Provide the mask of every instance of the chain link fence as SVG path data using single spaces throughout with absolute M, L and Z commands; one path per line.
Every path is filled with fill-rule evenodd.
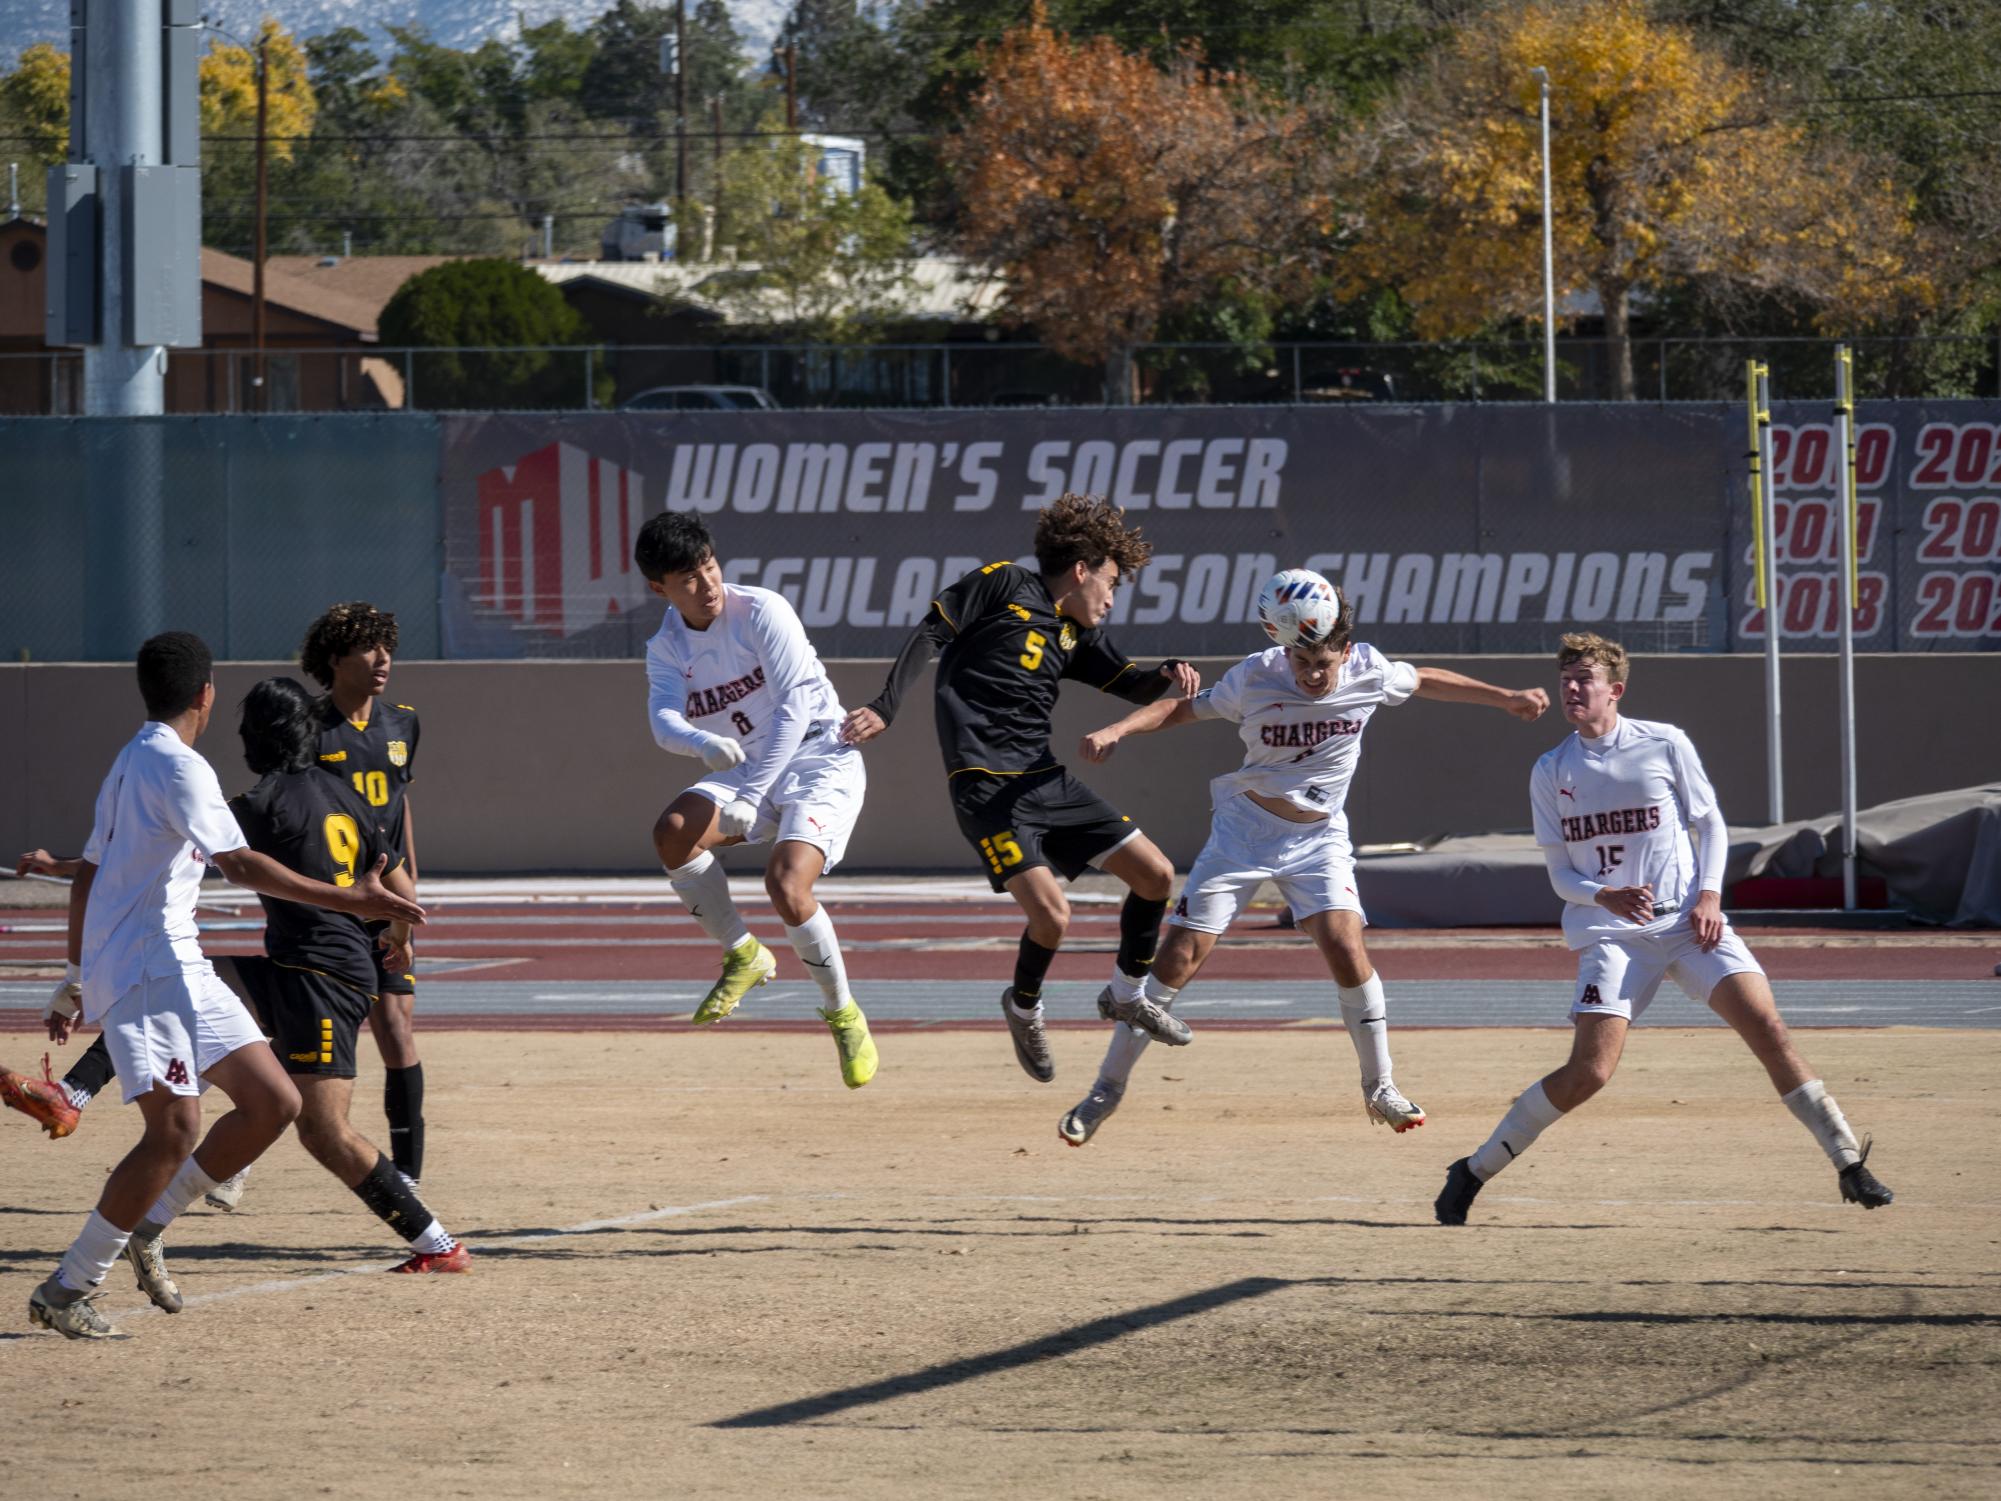
M 996 340 L 922 344 L 783 344 L 440 348 L 343 347 L 185 350 L 168 355 L 167 408 L 176 413 L 605 411 L 637 402 L 657 410 L 712 410 L 763 399 L 681 387 L 748 387 L 785 409 L 922 409 L 1107 405 L 1103 371 L 1064 359 L 1042 345 Z M 1541 343 L 1312 343 L 1249 346 L 1217 343 L 1153 344 L 1134 351 L 1133 405 L 1182 405 L 1521 402 L 1542 399 L 1544 355 Z M 1770 363 L 1775 393 L 1799 399 L 1829 395 L 1834 341 L 1817 339 L 1656 338 L 1632 341 L 1630 400 L 1648 402 L 1739 400 L 1747 358 Z M 1857 390 L 1872 398 L 2001 396 L 2001 336 L 1852 340 Z M 0 415 L 78 415 L 82 409 L 82 355 L 63 351 L 0 355 Z M 1556 348 L 1558 398 L 1568 402 L 1621 400 L 1622 380 L 1614 346 L 1597 339 L 1559 339 Z

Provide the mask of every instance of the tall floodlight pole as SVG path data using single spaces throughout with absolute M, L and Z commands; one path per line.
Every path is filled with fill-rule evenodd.
M 1531 69 L 1531 74 L 1540 84 L 1540 143 L 1545 354 L 1544 399 L 1548 404 L 1556 401 L 1556 372 L 1554 318 L 1553 244 L 1549 107 L 1550 91 L 1549 75 L 1545 67 Z
M 80 346 L 84 353 L 84 412 L 90 416 L 145 419 L 164 412 L 167 348 L 200 346 L 198 19 L 194 0 L 71 0 L 70 131 L 66 161 L 49 172 L 45 339 L 53 347 Z M 157 422 L 106 424 L 94 432 L 87 466 L 89 595 L 82 610 L 86 654 L 97 659 L 123 658 L 164 623 L 163 436 Z
M 1838 504 L 1840 508 L 1839 541 L 1841 603 L 1839 609 L 1839 690 L 1842 817 L 1842 862 L 1844 910 L 1853 910 L 1857 907 L 1857 771 L 1854 684 L 1854 614 L 1859 605 L 1858 530 L 1852 355 L 1846 344 L 1836 348 L 1836 391 L 1835 406 Z
M 679 222 L 683 218 L 686 205 L 688 174 L 688 155 L 686 105 L 686 15 L 685 0 L 676 0 L 675 13 L 676 64 L 675 73 L 675 102 L 677 139 L 676 154 L 677 260 L 681 258 L 678 242 Z
M 268 200 L 268 85 L 269 37 L 261 34 L 256 50 L 255 205 L 253 288 L 253 373 L 254 409 L 261 412 L 269 409 L 266 381 L 267 307 L 266 283 Z

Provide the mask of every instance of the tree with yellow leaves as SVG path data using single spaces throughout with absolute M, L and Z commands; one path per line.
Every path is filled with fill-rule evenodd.
M 298 143 L 309 138 L 317 112 L 305 51 L 289 32 L 267 16 L 258 33 L 267 55 L 267 151 L 272 162 L 290 163 Z M 258 59 L 256 49 L 217 41 L 199 63 L 199 97 L 201 128 L 205 137 L 253 138 L 256 125 Z
M 1165 69 L 1103 37 L 1075 40 L 1052 30 L 1039 6 L 1029 24 L 1010 30 L 982 58 L 984 81 L 946 155 L 962 207 L 961 244 L 969 256 L 1003 273 L 1005 317 L 1034 327 L 1044 342 L 1069 359 L 1106 366 L 1108 399 L 1122 403 L 1133 399 L 1133 348 L 1152 339 L 1163 318 L 1227 295 L 1248 299 L 1296 297 L 1311 283 L 1334 212 L 1323 181 L 1324 136 L 1305 109 L 1273 102 L 1239 79 L 1206 71 L 1196 53 L 1183 49 Z
M 1342 172 L 1353 210 L 1351 248 L 1337 278 L 1344 293 L 1389 284 L 1413 307 L 1418 331 L 1427 338 L 1468 336 L 1498 321 L 1538 316 L 1541 308 L 1541 220 L 1537 66 L 1549 70 L 1555 278 L 1559 296 L 1588 287 L 1599 295 L 1620 398 L 1634 395 L 1630 318 L 1634 292 L 1679 281 L 1797 301 L 1837 326 L 1924 304 L 1932 296 L 1906 200 L 1888 167 L 1853 149 L 1815 140 L 1765 107 L 1764 81 L 1700 46 L 1689 30 L 1655 22 L 1643 0 L 1516 0 L 1470 19 L 1345 146 Z

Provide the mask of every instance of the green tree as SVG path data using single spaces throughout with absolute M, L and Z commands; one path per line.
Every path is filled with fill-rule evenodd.
M 910 206 L 870 179 L 854 194 L 836 191 L 819 176 L 815 148 L 781 138 L 753 142 L 726 157 L 721 216 L 738 264 L 713 274 L 701 284 L 701 296 L 729 310 L 736 320 L 799 337 L 855 342 L 881 337 L 904 304 L 909 286 L 913 238 Z M 699 228 L 684 224 L 682 244 L 699 244 Z
M 383 346 L 439 349 L 416 362 L 416 400 L 427 408 L 549 407 L 575 405 L 579 389 L 578 365 L 536 346 L 585 344 L 587 327 L 556 287 L 530 269 L 503 259 L 473 259 L 439 265 L 408 279 L 390 300 L 379 318 Z M 510 352 L 461 354 L 460 349 L 482 350 L 511 346 Z

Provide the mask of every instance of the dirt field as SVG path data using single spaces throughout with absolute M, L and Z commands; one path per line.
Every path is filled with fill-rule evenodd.
M 1823 1495 L 1993 1496 L 2001 1485 L 2000 1033 L 1808 1032 L 1802 1041 L 1863 1130 L 1899 1203 L 1871 1216 L 1837 1203 L 1833 1173 L 1729 1035 L 1643 1030 L 1611 1090 L 1486 1190 L 1467 1230 L 1437 1228 L 1429 1210 L 1446 1162 L 1478 1143 L 1512 1092 L 1558 1056 L 1560 1032 L 1404 1033 L 1398 1077 L 1433 1113 L 1425 1129 L 1399 1138 L 1362 1123 L 1347 1041 L 1331 1028 L 1215 1035 L 1145 1057 L 1124 1110 L 1086 1150 L 1066 1149 L 1053 1128 L 1096 1064 L 1098 1033 L 1058 1033 L 1059 1082 L 1040 1088 L 1018 1073 L 999 1030 L 890 1034 L 876 1085 L 842 1091 L 825 1040 L 807 1035 L 435 1035 L 426 1043 L 431 1141 L 426 1193 L 480 1257 L 470 1278 L 388 1278 L 394 1245 L 359 1204 L 287 1141 L 258 1168 L 240 1213 L 191 1212 L 171 1237 L 188 1310 L 170 1320 L 147 1311 L 121 1266 L 105 1304 L 134 1337 L 90 1345 L 27 1332 L 25 1297 L 71 1236 L 102 1172 L 136 1134 L 136 1112 L 97 1106 L 69 1141 L 47 1145 L 16 1115 L 0 1120 L 3 1411 L 45 1415 L 38 1496 L 523 1496 L 555 1494 L 748 1496 Z

